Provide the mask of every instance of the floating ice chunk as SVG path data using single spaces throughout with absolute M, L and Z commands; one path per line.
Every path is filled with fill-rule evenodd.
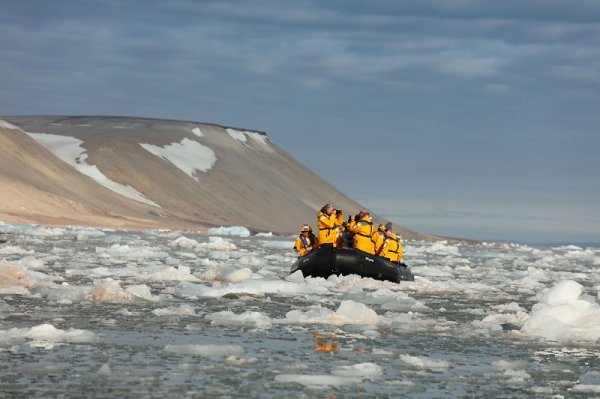
M 96 373 L 99 375 L 106 376 L 113 374 L 108 363 L 104 363 Z
M 14 307 L 10 305 L 1 299 L 0 300 L 0 318 L 6 317 L 5 316 L 5 315 L 14 311 Z
M 163 351 L 165 354 L 180 355 L 186 355 L 208 357 L 219 357 L 240 356 L 244 355 L 245 351 L 242 346 L 236 345 L 166 345 Z
M 133 259 L 136 258 L 166 258 L 170 255 L 167 252 L 158 250 L 148 247 L 131 247 L 127 244 L 123 245 L 119 244 L 113 244 L 110 248 L 96 247 L 96 253 L 105 257 L 113 257 Z
M 149 268 L 149 269 L 137 275 L 136 278 L 139 281 L 158 281 L 162 282 L 167 281 L 190 281 L 195 282 L 201 280 L 192 274 L 191 270 L 188 266 L 170 267 L 164 267 L 160 266 L 154 269 Z
M 208 229 L 208 234 L 219 235 L 224 235 L 244 237 L 248 237 L 252 234 L 246 227 L 240 226 L 231 226 L 227 227 L 223 226 Z
M 255 234 L 256 237 L 273 237 L 273 233 L 271 232 L 260 232 Z
M 233 355 L 231 355 L 226 358 L 224 362 L 226 365 L 231 366 L 243 367 L 243 366 L 255 364 L 257 363 L 257 358 L 254 357 L 250 358 L 239 358 Z
M 0 255 L 30 255 L 34 254 L 34 250 L 29 250 L 29 251 L 16 246 L 7 245 L 0 248 Z
M 204 285 L 183 282 L 178 284 L 175 288 L 175 295 L 186 297 L 222 297 L 229 294 L 241 294 L 260 295 L 269 294 L 292 295 L 312 293 L 310 287 L 284 281 L 272 280 L 257 280 L 247 280 L 237 284 L 233 284 L 221 287 L 217 286 L 213 287 L 208 287 Z
M 251 269 L 247 268 L 242 268 L 244 269 L 237 270 L 230 273 L 225 276 L 225 280 L 228 282 L 233 283 L 238 283 L 252 278 L 252 273 Z
M 492 363 L 492 367 L 497 370 L 502 371 L 503 376 L 506 380 L 506 383 L 512 386 L 521 386 L 526 384 L 531 377 L 529 373 L 527 373 L 525 369 L 527 366 L 525 362 L 512 362 L 503 360 L 499 360 Z
M 142 284 L 140 285 L 136 285 L 127 287 L 126 290 L 128 293 L 138 298 L 154 302 L 160 301 L 160 297 L 152 295 L 150 288 L 146 285 Z
M 31 235 L 38 237 L 58 237 L 63 236 L 67 234 L 67 230 L 63 228 L 54 228 L 38 227 L 33 231 L 32 230 Z
M 235 326 L 248 326 L 266 330 L 272 326 L 272 319 L 264 314 L 259 312 L 247 311 L 240 314 L 236 314 L 231 311 L 221 311 L 223 312 L 218 312 L 207 315 L 206 318 L 211 321 L 211 325 L 226 326 L 232 325 Z
M 84 241 L 88 239 L 89 238 L 94 238 L 105 237 L 106 233 L 100 230 L 94 229 L 82 229 L 77 231 L 76 239 L 79 241 Z
M 277 241 L 262 241 L 261 240 L 260 245 L 266 248 L 281 249 L 291 249 L 295 246 L 293 241 L 283 241 L 279 240 Z
M 170 315 L 185 316 L 196 316 L 196 312 L 192 306 L 188 304 L 182 304 L 178 307 L 174 307 L 155 309 L 151 312 L 155 315 L 160 316 Z
M 572 389 L 573 392 L 581 392 L 596 393 L 600 393 L 600 385 L 584 384 L 576 384 Z
M 408 246 L 407 249 L 407 255 L 410 255 L 411 253 L 416 254 L 423 252 L 428 254 L 444 256 L 460 256 L 460 253 L 458 247 L 454 245 L 449 245 L 447 241 L 437 241 L 426 245 L 422 247 Z
M 12 292 L 16 294 L 29 295 L 29 290 L 37 286 L 49 286 L 53 284 L 53 278 L 45 274 L 28 270 L 21 266 L 15 265 L 5 261 L 0 261 L 0 289 L 2 289 L 5 294 Z
M 0 330 L 0 344 L 8 344 L 10 345 L 25 342 L 26 340 L 33 341 L 34 344 L 39 343 L 57 343 L 61 342 L 68 343 L 81 343 L 94 342 L 96 339 L 96 335 L 89 331 L 77 329 L 61 330 L 56 328 L 50 324 L 43 324 L 29 328 L 14 328 L 7 330 Z
M 199 242 L 193 239 L 188 238 L 183 236 L 181 236 L 174 240 L 171 244 L 172 247 L 177 247 L 193 249 L 199 246 Z
M 203 250 L 216 250 L 229 251 L 237 249 L 236 245 L 230 242 L 225 240 L 221 237 L 209 237 L 209 241 L 206 243 L 200 243 L 195 240 L 183 236 L 178 238 L 171 243 L 171 246 L 175 246 L 183 248 Z
M 560 341 L 597 341 L 600 337 L 600 305 L 579 298 L 582 293 L 582 286 L 575 281 L 567 280 L 559 283 L 543 295 L 539 303 L 535 304 L 530 315 L 521 328 L 521 332 L 527 335 Z
M 322 388 L 332 386 L 340 386 L 355 385 L 361 383 L 362 379 L 358 377 L 345 377 L 329 375 L 317 375 L 295 374 L 280 374 L 275 377 L 275 381 L 281 383 L 297 383 L 309 387 L 313 387 Z
M 134 295 L 122 289 L 119 282 L 111 279 L 105 279 L 107 280 L 95 281 L 94 286 L 88 295 L 87 299 L 93 302 L 112 303 L 130 303 L 134 301 Z
M 374 363 L 362 363 L 351 366 L 342 366 L 335 368 L 330 373 L 337 376 L 348 377 L 371 378 L 379 377 L 383 375 L 383 369 L 378 365 Z
M 450 368 L 450 363 L 446 361 L 440 360 L 433 360 L 427 357 L 422 356 L 400 355 L 400 359 L 405 363 L 409 365 L 414 368 L 421 369 L 426 369 L 434 371 L 445 371 Z
M 313 324 L 330 324 L 334 325 L 357 324 L 368 324 L 375 325 L 379 323 L 379 318 L 375 311 L 363 304 L 355 302 L 351 300 L 341 301 L 338 311 L 333 311 L 327 308 L 319 307 L 311 309 L 305 312 L 301 310 L 293 310 L 288 312 L 285 319 L 279 322 L 288 323 Z
M 27 256 L 19 260 L 14 262 L 15 265 L 18 265 L 23 267 L 27 269 L 39 270 L 43 270 L 45 268 L 45 264 L 43 260 L 35 258 L 36 257 L 31 256 Z
M 285 277 L 285 280 L 294 283 L 299 284 L 303 284 L 305 283 L 305 279 L 301 270 L 297 270 L 296 272 Z
M 140 146 L 149 152 L 167 161 L 194 179 L 198 181 L 198 179 L 195 175 L 196 171 L 206 172 L 211 169 L 217 160 L 215 153 L 212 149 L 188 138 L 184 138 L 180 143 L 173 143 L 163 147 L 149 144 L 140 143 Z

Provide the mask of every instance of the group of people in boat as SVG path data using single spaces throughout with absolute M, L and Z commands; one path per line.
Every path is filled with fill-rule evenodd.
M 402 237 L 398 235 L 393 231 L 391 223 L 383 224 L 375 228 L 369 212 L 362 210 L 356 215 L 346 220 L 342 210 L 334 208 L 331 204 L 325 204 L 320 210 L 317 217 L 318 237 L 314 234 L 310 225 L 306 224 L 301 226 L 300 233 L 295 242 L 294 249 L 302 257 L 321 246 L 330 245 L 334 247 L 351 247 L 369 254 L 383 257 L 393 262 L 401 263 L 403 259 Z

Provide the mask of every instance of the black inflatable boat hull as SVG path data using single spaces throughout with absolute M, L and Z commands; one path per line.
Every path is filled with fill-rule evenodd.
M 292 266 L 291 273 L 301 270 L 304 276 L 321 277 L 326 278 L 332 275 L 347 275 L 354 274 L 364 277 L 368 277 L 379 280 L 391 281 L 397 283 L 401 281 L 414 281 L 414 276 L 410 270 L 406 265 L 394 263 L 384 258 L 372 255 L 350 248 L 334 248 L 330 246 L 325 246 L 312 251 L 307 255 L 298 259 Z

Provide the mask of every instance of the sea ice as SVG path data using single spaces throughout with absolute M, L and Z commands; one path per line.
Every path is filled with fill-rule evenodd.
M 371 378 L 379 377 L 383 375 L 383 371 L 382 367 L 374 363 L 362 363 L 351 366 L 341 366 L 334 368 L 330 373 L 337 376 L 348 377 Z
M 400 356 L 400 360 L 414 368 L 419 369 L 424 369 L 441 372 L 441 371 L 445 371 L 450 368 L 450 363 L 446 361 L 440 360 L 434 360 L 427 357 L 421 356 L 413 356 L 404 354 Z
M 211 320 L 211 325 L 215 325 L 226 326 L 230 325 L 235 326 L 248 326 L 260 329 L 267 329 L 272 326 L 272 322 L 271 318 L 264 314 L 259 312 L 247 311 L 240 314 L 236 314 L 231 311 L 222 311 L 206 315 L 206 319 Z
M 216 227 L 208 229 L 208 234 L 215 235 L 226 235 L 244 237 L 248 237 L 252 234 L 246 227 L 240 226 L 228 226 L 230 227 L 223 226 L 219 226 L 221 227 Z
M 600 337 L 600 305 L 579 298 L 584 288 L 578 283 L 568 279 L 557 284 L 543 295 L 539 303 L 535 304 L 529 317 L 523 324 L 521 332 L 530 336 L 545 338 L 550 340 L 567 341 L 597 341 Z
M 219 357 L 240 356 L 244 355 L 245 351 L 242 346 L 236 345 L 197 345 L 192 344 L 188 345 L 166 345 L 163 350 L 164 354 L 177 355 L 186 355 L 206 357 Z
M 0 330 L 0 345 L 12 345 L 21 343 L 27 341 L 53 343 L 57 343 L 61 342 L 68 343 L 81 343 L 94 342 L 97 338 L 95 334 L 89 331 L 77 329 L 62 330 L 56 328 L 50 324 L 42 324 L 29 328 L 13 328 L 6 330 Z
M 281 383 L 297 383 L 308 387 L 323 388 L 331 386 L 338 386 L 355 385 L 361 383 L 363 379 L 356 377 L 345 377 L 329 375 L 318 375 L 296 374 L 280 374 L 275 377 L 275 381 Z
M 285 319 L 281 320 L 277 320 L 277 322 L 284 323 L 315 324 L 330 324 L 334 325 L 357 324 L 370 324 L 375 325 L 379 323 L 379 318 L 376 312 L 365 305 L 351 300 L 346 300 L 341 302 L 338 308 L 335 312 L 327 308 L 320 307 L 316 307 L 305 312 L 301 310 L 292 310 L 287 313 Z

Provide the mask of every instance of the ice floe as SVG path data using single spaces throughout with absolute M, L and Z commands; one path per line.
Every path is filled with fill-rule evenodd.
M 580 299 L 583 289 L 582 285 L 571 279 L 557 284 L 545 293 L 537 304 L 533 306 L 530 316 L 523 324 L 521 332 L 527 335 L 560 341 L 595 341 L 600 339 L 600 306 L 596 302 Z

